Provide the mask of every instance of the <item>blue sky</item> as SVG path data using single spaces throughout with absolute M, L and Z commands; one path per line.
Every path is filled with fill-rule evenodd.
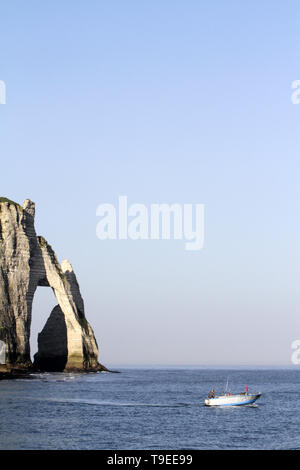
M 299 189 L 300 106 L 291 105 L 291 83 L 300 78 L 299 23 L 300 6 L 298 1 L 186 1 L 63 1 L 41 2 L 7 1 L 1 5 L 0 50 L 0 79 L 6 82 L 8 102 L 0 107 L 1 194 L 22 203 L 28 196 L 37 204 L 36 227 L 55 249 L 60 261 L 68 257 L 76 271 L 85 302 L 87 316 L 93 327 L 100 346 L 100 360 L 106 364 L 290 364 L 291 341 L 300 337 L 299 286 Z M 185 252 L 181 241 L 99 241 L 96 236 L 96 207 L 103 202 L 117 204 L 118 195 L 127 195 L 130 203 L 205 203 L 205 246 L 201 252 Z M 35 297 L 33 329 L 34 336 L 42 326 L 55 303 L 51 290 L 39 288 Z

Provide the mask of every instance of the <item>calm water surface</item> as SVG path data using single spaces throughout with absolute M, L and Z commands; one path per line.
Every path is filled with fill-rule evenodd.
M 0 449 L 233 449 L 300 449 L 300 369 L 284 370 L 164 369 L 122 369 L 120 374 L 103 373 L 78 375 L 74 374 L 49 374 L 33 375 L 31 379 L 0 381 L 0 401 L 1 407 L 0 430 Z M 218 392 L 224 391 L 228 375 L 232 392 L 239 392 L 249 385 L 249 392 L 261 391 L 263 395 L 255 406 L 244 407 L 206 408 L 203 404 L 204 399 L 212 386 Z

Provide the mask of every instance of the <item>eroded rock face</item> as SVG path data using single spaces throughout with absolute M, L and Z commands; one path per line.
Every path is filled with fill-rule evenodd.
M 37 369 L 47 371 L 62 371 L 66 369 L 68 358 L 67 330 L 65 317 L 59 305 L 57 305 L 52 311 L 42 331 L 38 336 L 38 353 L 35 354 L 34 359 L 34 363 Z
M 85 318 L 84 305 L 75 274 L 70 263 L 66 260 L 60 265 L 53 250 L 43 237 L 37 237 L 34 226 L 35 204 L 27 199 L 22 207 L 14 202 L 0 198 L 0 339 L 6 343 L 6 367 L 28 369 L 32 367 L 30 356 L 30 328 L 33 297 L 37 286 L 48 286 L 52 288 L 59 304 L 53 310 L 38 340 L 39 347 L 38 352 L 35 356 L 35 366 L 42 370 L 101 370 L 105 368 L 98 363 L 98 347 L 91 327 Z

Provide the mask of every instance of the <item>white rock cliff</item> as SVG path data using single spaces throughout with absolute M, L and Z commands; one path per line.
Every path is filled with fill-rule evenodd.
M 98 361 L 98 346 L 92 329 L 85 317 L 84 305 L 75 274 L 70 263 L 66 260 L 60 265 L 53 250 L 43 237 L 37 237 L 34 226 L 35 206 L 33 202 L 27 199 L 22 206 L 5 198 L 0 198 L 0 339 L 6 343 L 6 365 L 2 366 L 2 371 L 15 369 L 24 370 L 29 370 L 33 368 L 30 356 L 30 331 L 33 297 L 38 286 L 47 286 L 52 288 L 57 300 L 58 304 L 53 310 L 38 338 L 38 351 L 34 359 L 34 368 L 45 371 L 63 371 L 71 370 L 86 371 L 107 370 Z

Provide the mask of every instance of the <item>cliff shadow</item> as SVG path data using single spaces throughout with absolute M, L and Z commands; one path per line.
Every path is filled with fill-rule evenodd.
M 68 358 L 67 335 L 67 330 L 64 315 L 59 305 L 57 305 L 52 311 L 43 329 L 38 336 L 38 351 L 34 356 L 34 366 L 36 370 L 51 372 L 62 372 L 66 366 Z

